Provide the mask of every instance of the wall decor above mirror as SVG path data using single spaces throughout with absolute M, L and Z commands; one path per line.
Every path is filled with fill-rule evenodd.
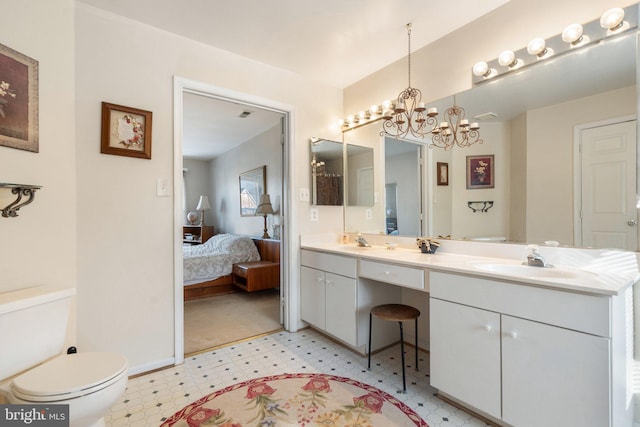
M 451 235 L 455 239 L 471 239 L 542 244 L 546 241 L 557 241 L 566 246 L 621 247 L 638 251 L 638 231 L 637 222 L 637 138 L 635 134 L 637 95 L 636 89 L 637 33 L 633 31 L 530 66 L 456 94 L 456 103 L 464 105 L 470 120 L 478 120 L 482 126 L 484 143 L 462 151 L 425 149 L 423 173 L 415 182 L 416 196 L 424 199 L 423 223 L 417 236 Z M 345 140 L 376 139 L 368 145 L 373 146 L 376 170 L 375 184 L 380 196 L 372 208 L 373 219 L 366 223 L 362 210 L 345 208 L 345 230 L 387 234 L 385 186 L 393 182 L 386 180 L 382 137 L 374 137 L 380 125 L 367 125 L 343 133 Z M 597 129 L 605 129 L 629 122 L 630 131 L 625 140 L 606 138 L 610 145 L 620 148 L 628 141 L 625 157 L 631 161 L 630 165 L 608 169 L 585 163 L 579 147 Z M 595 239 L 579 213 L 588 211 L 589 195 L 581 193 L 582 183 L 596 182 L 593 194 L 606 192 L 620 226 Z M 466 155 L 493 155 L 496 169 L 494 188 L 466 190 Z M 466 203 L 475 200 L 492 200 L 494 206 L 482 215 L 474 214 Z M 437 162 L 448 164 L 449 186 L 437 186 Z M 634 185 L 611 181 L 616 172 L 626 167 L 632 172 L 626 180 Z M 443 109 L 453 104 L 453 96 L 428 103 L 435 108 Z M 405 203 L 397 202 L 397 215 L 401 214 Z M 430 140 L 416 140 L 428 147 Z M 630 191 L 612 191 L 624 187 Z M 407 235 L 399 229 L 398 234 Z
M 310 138 L 311 164 L 312 204 L 316 205 L 335 206 L 342 206 L 344 198 L 343 161 L 343 144 L 340 142 L 317 138 Z

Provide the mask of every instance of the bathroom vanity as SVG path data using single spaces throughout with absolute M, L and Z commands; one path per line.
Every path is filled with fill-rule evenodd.
M 355 350 L 366 354 L 369 309 L 378 304 L 400 302 L 404 288 L 428 300 L 430 367 L 431 384 L 440 394 L 499 424 L 518 426 L 560 425 L 565 426 L 632 426 L 633 402 L 630 380 L 633 357 L 632 285 L 640 278 L 636 253 L 562 248 L 541 248 L 554 268 L 531 267 L 521 264 L 526 257 L 526 245 L 490 245 L 472 242 L 445 242 L 436 255 L 426 255 L 406 244 L 389 251 L 381 240 L 369 248 L 303 238 L 301 254 L 301 318 L 316 328 L 338 339 Z M 373 350 L 397 341 L 397 325 L 380 332 L 377 326 Z

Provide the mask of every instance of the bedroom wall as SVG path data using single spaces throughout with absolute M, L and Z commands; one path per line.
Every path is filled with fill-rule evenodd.
M 25 0 L 16 2 L 2 2 L 3 19 L 0 28 L 0 41 L 4 45 L 39 61 L 39 153 L 0 146 L 0 182 L 43 185 L 31 204 L 19 210 L 19 216 L 15 218 L 0 218 L 0 293 L 16 289 L 40 285 L 58 288 L 76 287 L 76 260 L 75 123 L 74 106 L 75 102 L 74 81 L 74 1 Z M 72 327 L 70 341 L 76 335 Z
M 127 355 L 133 373 L 172 363 L 174 356 L 174 262 L 173 197 L 156 197 L 156 179 L 161 178 L 173 183 L 173 77 L 177 76 L 293 106 L 292 165 L 290 180 L 293 193 L 298 194 L 298 187 L 308 187 L 308 136 L 332 133 L 329 126 L 341 115 L 342 94 L 340 90 L 313 83 L 293 74 L 144 25 L 77 3 L 76 8 L 76 47 L 78 232 L 78 333 L 80 346 L 86 350 L 111 350 Z M 100 102 L 104 101 L 153 111 L 152 160 L 99 154 Z M 292 225 L 291 264 L 297 266 L 297 234 L 309 230 L 309 205 L 295 199 L 291 210 L 297 219 Z M 341 232 L 342 216 L 338 215 L 314 230 L 322 232 Z M 289 295 L 294 309 L 291 322 L 298 327 L 296 284 Z M 297 267 L 292 272 L 291 283 L 297 283 Z
M 213 206 L 210 191 L 211 185 L 209 181 L 210 160 L 188 159 L 183 159 L 183 168 L 189 169 L 184 174 L 186 193 L 186 210 L 181 219 L 183 224 L 187 224 L 186 214 L 191 211 L 195 211 L 201 195 L 205 195 L 209 197 L 210 204 Z M 206 225 L 213 225 L 211 211 L 205 211 L 205 221 Z
M 264 225 L 264 216 L 240 217 L 239 182 L 239 174 L 266 164 L 266 188 L 276 214 L 267 216 L 268 234 L 273 237 L 273 224 L 279 224 L 282 204 L 282 147 L 280 143 L 281 130 L 279 124 L 263 133 L 211 161 L 209 168 L 212 199 L 212 220 L 217 232 L 222 233 L 244 234 L 258 237 L 263 235 Z

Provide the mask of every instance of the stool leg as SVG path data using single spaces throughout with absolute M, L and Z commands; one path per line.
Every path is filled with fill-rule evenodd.
M 369 330 L 368 349 L 368 370 L 370 370 L 371 366 L 371 350 L 372 330 L 372 315 L 370 311 L 369 320 Z
M 415 321 L 415 367 L 416 371 L 419 371 L 418 364 L 418 318 L 416 318 Z
M 403 393 L 406 393 L 406 387 L 405 370 L 405 366 L 404 347 L 403 330 L 403 326 L 402 321 L 399 321 L 400 332 L 401 352 L 402 369 L 403 389 Z

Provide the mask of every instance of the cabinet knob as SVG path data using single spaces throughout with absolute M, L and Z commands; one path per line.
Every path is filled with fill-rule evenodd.
M 384 275 L 387 276 L 391 275 L 390 274 L 390 272 L 388 271 L 384 271 Z
M 518 335 L 516 331 L 512 331 L 507 334 L 507 335 L 512 338 L 515 339 L 519 336 Z
M 492 330 L 492 326 L 488 324 L 484 326 L 484 330 L 487 332 L 491 332 Z

